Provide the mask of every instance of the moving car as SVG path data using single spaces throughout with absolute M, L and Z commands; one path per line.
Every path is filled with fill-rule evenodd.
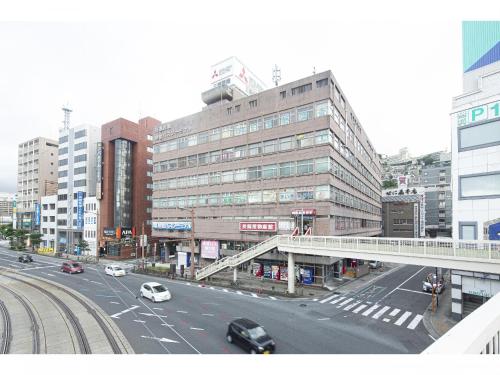
M 33 262 L 33 260 L 31 256 L 32 255 L 26 254 L 22 254 L 24 255 L 19 256 L 18 261 L 24 263 Z
M 152 302 L 156 302 L 167 301 L 171 299 L 171 294 L 167 287 L 159 283 L 155 282 L 150 282 L 142 284 L 140 291 L 140 296 L 146 298 L 150 299 Z
M 63 272 L 67 272 L 71 274 L 76 273 L 83 273 L 84 271 L 83 267 L 80 263 L 73 261 L 66 261 L 62 263 L 61 267 L 61 271 Z
M 436 275 L 431 273 L 427 275 L 426 279 L 423 281 L 422 288 L 424 292 L 428 292 L 432 293 L 433 285 L 436 285 L 436 290 L 435 292 L 439 294 L 445 289 L 445 283 L 443 279 L 441 277 L 441 279 L 437 281 L 437 279 Z
M 126 272 L 125 271 L 121 266 L 117 265 L 109 265 L 105 267 L 105 274 L 117 277 L 115 276 L 125 276 Z
M 233 343 L 252 354 L 267 354 L 275 352 L 275 342 L 267 333 L 262 326 L 248 319 L 240 318 L 229 323 L 226 338 L 229 343 Z
M 382 262 L 378 261 L 370 261 L 369 264 L 369 268 L 373 269 L 377 269 L 381 267 L 382 266 Z

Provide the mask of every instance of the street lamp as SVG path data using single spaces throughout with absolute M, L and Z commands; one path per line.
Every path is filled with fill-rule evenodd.
M 191 279 L 194 279 L 194 257 L 195 237 L 194 232 L 195 228 L 194 217 L 194 210 L 193 208 L 187 209 L 188 208 L 176 207 L 181 210 L 190 211 L 191 215 L 191 245 L 190 243 L 191 251 L 191 260 L 190 267 Z

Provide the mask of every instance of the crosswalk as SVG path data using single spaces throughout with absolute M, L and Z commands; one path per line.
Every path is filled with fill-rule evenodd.
M 415 330 L 424 317 L 420 314 L 414 313 L 410 311 L 403 311 L 399 308 L 395 308 L 382 304 L 375 304 L 361 300 L 357 300 L 355 296 L 341 296 L 337 294 L 318 301 L 318 303 L 332 305 L 338 309 L 369 318 L 382 321 L 386 323 L 391 323 L 397 326 L 404 327 L 410 330 Z

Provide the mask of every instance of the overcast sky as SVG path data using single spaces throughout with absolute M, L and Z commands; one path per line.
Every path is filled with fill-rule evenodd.
M 71 121 L 74 126 L 84 123 L 100 125 L 121 116 L 133 121 L 148 115 L 166 122 L 199 111 L 204 106 L 199 94 L 209 88 L 210 66 L 229 56 L 236 56 L 270 87 L 274 63 L 281 68 L 283 84 L 321 71 L 332 70 L 377 151 L 386 154 L 396 153 L 399 148 L 407 146 L 413 155 L 450 148 L 450 120 L 451 98 L 462 92 L 461 20 L 490 19 L 492 9 L 499 9 L 495 1 L 447 2 L 366 1 L 303 1 L 294 6 L 291 2 L 228 1 L 184 2 L 180 5 L 172 5 L 168 2 L 142 1 L 133 6 L 131 1 L 82 2 L 72 6 L 73 2 L 48 0 L 41 2 L 18 1 L 0 13 L 0 191 L 15 192 L 17 167 L 17 145 L 38 135 L 56 139 L 63 117 L 61 106 L 67 103 L 73 110 Z

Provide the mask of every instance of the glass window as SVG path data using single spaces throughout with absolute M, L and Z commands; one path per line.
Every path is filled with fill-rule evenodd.
M 328 110 L 329 106 L 327 101 L 323 101 L 325 102 L 316 103 L 315 107 L 315 117 L 319 117 L 328 115 Z
M 294 144 L 293 139 L 295 137 L 291 136 L 293 137 L 280 138 L 279 141 L 279 147 L 280 151 L 284 151 L 292 149 Z
M 246 150 L 247 146 L 245 145 L 243 146 L 235 147 L 234 150 L 234 158 L 241 158 L 246 156 Z
M 179 138 L 178 143 L 178 147 L 179 149 L 183 149 L 187 147 L 188 147 L 188 138 L 186 137 L 182 137 L 184 138 Z
M 235 195 L 234 196 L 233 200 L 234 204 L 239 205 L 248 203 L 247 202 L 247 193 L 245 192 L 237 192 L 233 194 Z
M 233 159 L 234 155 L 234 148 L 230 148 L 222 150 L 222 160 L 225 161 Z
M 220 139 L 220 128 L 215 128 L 210 131 L 210 141 L 216 141 Z
M 301 175 L 313 173 L 314 169 L 314 159 L 307 159 L 309 160 L 305 160 L 297 161 L 297 175 Z
M 335 86 L 335 91 L 334 96 L 337 101 L 340 101 L 340 92 L 338 88 L 336 87 Z
M 197 144 L 197 135 L 192 135 L 187 138 L 187 143 L 189 147 L 192 146 L 198 145 Z
M 208 199 L 210 207 L 211 206 L 218 206 L 219 204 L 219 194 L 210 194 Z
M 339 125 L 342 131 L 343 129 L 344 133 L 346 131 L 346 127 L 345 120 L 343 116 L 340 116 L 340 121 Z
M 177 187 L 180 188 L 185 188 L 187 185 L 187 177 L 180 177 L 178 178 L 177 179 Z
M 315 199 L 318 200 L 329 200 L 330 198 L 330 187 L 329 185 L 325 185 L 323 186 L 317 186 L 315 189 Z
M 215 163 L 220 162 L 221 158 L 221 151 L 217 150 L 215 151 L 210 152 L 210 163 Z
M 224 183 L 228 183 L 233 182 L 234 176 L 234 172 L 232 171 L 224 171 L 226 172 L 222 172 L 222 182 Z
M 209 160 L 209 154 L 207 153 L 203 153 L 198 155 L 198 162 L 200 166 L 208 164 Z
M 208 142 L 209 140 L 209 134 L 208 132 L 205 132 L 198 134 L 198 144 L 204 144 Z
M 195 207 L 197 204 L 197 196 L 188 196 L 187 199 L 187 206 L 190 207 Z
M 232 205 L 233 201 L 233 194 L 227 192 L 222 194 L 222 205 Z
M 334 121 L 338 124 L 340 124 L 340 114 L 336 108 L 337 107 L 334 107 L 333 114 Z
M 264 128 L 267 129 L 271 129 L 273 126 L 273 117 L 271 116 L 264 118 Z
M 300 108 L 297 109 L 297 121 L 299 122 L 309 120 L 313 118 L 313 106 L 311 105 L 309 106 L 308 106 Z
M 321 131 L 316 131 L 315 136 L 315 143 L 316 145 L 321 144 L 331 143 L 331 139 L 332 135 L 330 131 L 331 130 L 326 129 Z
M 258 203 L 262 203 L 262 191 L 254 191 L 252 192 L 248 192 L 248 203 L 251 204 Z
M 265 141 L 263 144 L 263 152 L 266 153 L 270 153 L 278 151 L 277 142 L 276 138 L 275 140 L 273 140 Z
M 278 168 L 276 164 L 271 164 L 273 165 L 266 165 L 262 167 L 262 178 L 273 178 L 277 177 L 278 172 Z
M 496 196 L 500 197 L 500 172 L 496 173 L 476 176 L 459 176 L 460 199 L 475 198 L 481 198 L 492 197 Z
M 246 181 L 247 179 L 247 169 L 239 169 L 234 171 L 234 180 L 235 182 Z
M 248 131 L 249 133 L 258 131 L 259 130 L 263 127 L 262 126 L 261 120 L 257 119 L 253 119 L 248 121 Z
M 285 190 L 281 190 L 279 194 L 279 198 L 280 202 L 290 202 L 295 200 L 295 189 L 283 189 Z
M 286 125 L 290 124 L 290 113 L 288 112 L 283 112 L 285 113 L 280 113 L 280 125 Z
M 295 175 L 295 162 L 293 161 L 291 162 L 280 163 L 280 172 L 279 170 L 280 177 L 284 177 L 291 176 Z
M 239 123 L 234 126 L 234 136 L 243 135 L 247 133 L 247 124 L 246 122 L 243 122 Z
M 459 223 L 459 235 L 461 240 L 477 240 L 477 223 L 469 222 L 464 223 L 460 222 Z
M 209 175 L 209 183 L 212 184 L 220 184 L 220 180 L 221 176 L 220 177 L 220 172 L 211 172 Z
M 318 173 L 325 173 L 329 171 L 330 158 L 328 157 L 325 157 L 321 158 L 315 159 L 315 172 Z
M 262 193 L 262 197 L 263 203 L 275 203 L 276 201 L 276 191 L 274 190 L 264 190 Z
M 196 167 L 197 165 L 197 155 L 190 155 L 189 157 L 188 155 L 187 161 L 188 167 Z
M 495 121 L 458 129 L 459 149 L 461 151 L 468 149 L 470 149 L 486 147 L 500 143 L 500 120 Z
M 227 126 L 222 128 L 222 138 L 228 138 L 233 136 L 233 126 L 231 125 Z
M 261 168 L 260 166 L 255 166 L 257 167 L 249 167 L 248 170 L 248 180 L 252 180 L 259 179 L 262 177 Z
M 259 141 L 259 143 L 250 144 L 248 147 L 248 156 L 253 156 L 258 155 L 262 153 L 262 145 Z
M 199 175 L 198 176 L 198 185 L 208 185 L 208 182 L 209 178 L 208 174 L 201 174 Z
M 208 196 L 206 195 L 200 195 L 198 198 L 198 205 L 201 206 L 207 206 L 208 204 Z
M 335 135 L 334 137 L 334 148 L 337 150 L 339 150 L 339 140 Z
M 313 188 L 297 188 L 297 200 L 312 200 L 314 199 L 314 195 Z
M 194 176 L 190 176 L 188 177 L 188 181 L 187 183 L 188 187 L 192 187 L 197 186 L 197 177 L 195 174 Z
M 187 158 L 185 157 L 180 157 L 182 158 L 178 158 L 178 168 L 185 168 L 187 165 Z
M 177 187 L 177 179 L 175 178 L 168 180 L 168 188 L 171 189 L 176 189 Z
M 310 132 L 312 133 L 300 134 L 296 136 L 297 142 L 297 147 L 299 148 L 303 147 L 312 146 L 314 145 L 314 133 Z

